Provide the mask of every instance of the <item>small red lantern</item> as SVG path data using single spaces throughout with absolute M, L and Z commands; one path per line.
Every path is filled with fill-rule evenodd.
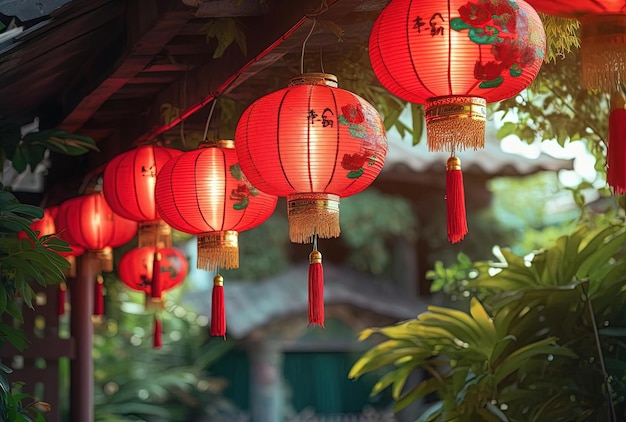
M 166 163 L 157 176 L 156 193 L 157 210 L 163 219 L 175 229 L 198 236 L 198 269 L 213 270 L 239 268 L 238 232 L 256 227 L 270 217 L 276 206 L 277 198 L 259 191 L 247 181 L 241 170 L 231 141 L 222 140 L 215 143 L 204 143 L 199 149 L 181 154 Z M 225 335 L 225 315 L 223 309 L 223 280 L 219 274 L 214 278 L 213 317 L 211 321 L 211 335 Z
M 120 280 L 126 285 L 133 290 L 145 292 L 148 296 L 152 295 L 153 268 L 154 262 L 155 247 L 142 247 L 133 249 L 126 253 L 120 261 L 118 271 Z M 159 248 L 158 252 L 161 254 L 160 272 L 161 290 L 166 291 L 170 290 L 181 284 L 185 278 L 188 272 L 188 263 L 184 255 L 178 250 L 174 248 Z
M 116 156 L 105 167 L 103 178 L 103 193 L 111 209 L 117 214 L 125 218 L 139 222 L 138 241 L 139 247 L 154 245 L 165 247 L 171 246 L 171 228 L 163 223 L 156 209 L 155 196 L 154 192 L 157 174 L 166 162 L 173 157 L 179 155 L 181 151 L 170 148 L 148 145 L 144 145 Z
M 126 243 L 134 237 L 137 227 L 137 223 L 115 214 L 108 205 L 103 195 L 99 192 L 76 197 L 65 202 L 60 206 L 56 219 L 58 231 L 63 231 L 67 241 L 83 248 L 88 251 L 98 253 L 103 271 L 112 271 L 113 258 L 112 253 L 112 248 L 120 246 Z M 103 315 L 104 310 L 103 293 L 103 276 L 98 276 L 96 287 L 96 294 L 94 310 L 94 315 Z
M 304 74 L 290 80 L 289 87 L 274 92 L 259 99 L 245 110 L 237 126 L 235 136 L 235 148 L 243 171 L 254 186 L 266 193 L 287 198 L 290 236 L 292 242 L 307 243 L 316 235 L 323 238 L 337 237 L 340 233 L 339 218 L 339 198 L 356 194 L 370 185 L 381 171 L 387 152 L 387 141 L 382 119 L 374 107 L 357 95 L 337 87 L 337 77 L 327 74 Z
M 392 0 L 381 13 L 374 24 L 369 43 L 369 52 L 374 72 L 384 87 L 402 99 L 425 106 L 429 150 L 452 152 L 447 167 L 448 238 L 454 243 L 460 241 L 467 232 L 462 176 L 456 151 L 469 147 L 477 149 L 484 146 L 486 112 L 486 103 L 499 101 L 514 96 L 528 86 L 538 73 L 545 53 L 545 36 L 541 22 L 536 12 L 522 0 L 436 0 L 430 1 Z
M 182 283 L 188 272 L 188 263 L 184 255 L 175 248 L 157 248 L 153 246 L 134 248 L 126 253 L 120 261 L 118 270 L 120 280 L 131 289 L 144 292 L 146 296 L 146 301 L 150 300 L 154 302 L 162 304 L 161 298 L 162 292 L 171 290 Z M 153 347 L 159 349 L 162 345 L 162 325 L 159 317 L 155 312 L 154 319 L 154 328 Z M 157 276 L 154 275 L 157 270 Z

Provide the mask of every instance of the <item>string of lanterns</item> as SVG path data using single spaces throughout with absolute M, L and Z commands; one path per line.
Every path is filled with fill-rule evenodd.
M 239 268 L 238 233 L 259 226 L 273 214 L 278 197 L 286 197 L 290 241 L 314 244 L 309 259 L 309 324 L 324 326 L 324 282 L 318 240 L 340 236 L 339 200 L 368 188 L 382 170 L 388 148 L 384 124 L 376 109 L 359 96 L 340 88 L 334 74 L 301 72 L 283 88 L 256 100 L 245 110 L 236 127 L 234 140 L 206 141 L 196 150 L 183 152 L 156 146 L 141 146 L 116 157 L 106 166 L 103 177 L 104 193 L 92 193 L 65 202 L 57 212 L 56 230 L 64 230 L 68 241 L 102 257 L 104 271 L 110 271 L 110 249 L 131 240 L 139 226 L 138 246 L 123 257 L 118 268 L 121 280 L 132 289 L 146 293 L 146 303 L 162 303 L 161 292 L 179 285 L 187 272 L 186 259 L 171 246 L 170 227 L 197 236 L 198 268 L 216 273 L 213 281 L 211 335 L 226 336 L 226 320 L 223 279 L 219 270 Z M 457 154 L 468 148 L 483 148 L 485 139 L 486 104 L 512 97 L 529 86 L 538 73 L 545 54 L 545 32 L 534 7 L 522 0 L 440 0 L 426 1 L 392 0 L 377 17 L 368 43 L 373 72 L 385 88 L 398 98 L 425 106 L 428 150 L 450 152 L 446 168 L 447 239 L 454 244 L 468 235 L 461 164 Z M 622 39 L 597 25 L 610 19 L 610 28 L 624 30 L 624 15 L 617 15 L 610 1 L 599 11 L 593 5 L 560 7 L 561 2 L 528 0 L 542 12 L 579 17 L 583 23 L 583 45 L 592 57 L 613 55 Z M 622 93 L 623 63 L 583 58 L 583 82 L 587 87 L 618 93 L 611 119 L 619 121 L 612 128 L 626 124 L 626 108 Z M 622 130 L 610 130 L 609 182 L 617 193 L 626 193 L 626 142 Z M 155 316 L 155 347 L 161 347 L 161 321 Z M 604 52 L 595 49 L 598 43 L 608 45 Z

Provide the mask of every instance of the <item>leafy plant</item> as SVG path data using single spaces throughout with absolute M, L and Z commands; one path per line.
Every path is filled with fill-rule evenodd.
M 0 119 L 0 162 L 4 162 L 4 158 L 10 160 L 15 170 L 22 173 L 29 164 L 32 171 L 44 158 L 45 151 L 48 150 L 66 155 L 75 156 L 84 154 L 91 150 L 98 151 L 92 138 L 72 134 L 60 129 L 53 129 L 36 132 L 31 132 L 21 137 L 20 126 L 11 121 Z
M 0 422 L 46 422 L 43 413 L 50 410 L 49 404 L 32 399 L 28 394 L 18 393 L 13 393 L 7 379 L 6 375 L 11 373 L 12 369 L 4 365 L 0 364 Z M 28 403 L 24 403 L 25 399 L 31 399 Z
M 43 218 L 43 210 L 37 207 L 20 203 L 17 199 L 0 185 L 0 315 L 7 313 L 19 322 L 24 322 L 18 298 L 31 308 L 34 292 L 31 283 L 36 282 L 42 286 L 59 283 L 66 279 L 63 270 L 69 268 L 69 262 L 57 253 L 71 251 L 68 244 L 54 235 L 40 237 L 29 227 L 33 218 Z M 12 326 L 4 323 L 0 323 L 0 346 L 7 340 L 19 350 L 23 350 L 26 346 L 26 341 L 23 333 Z M 24 233 L 26 238 L 21 239 L 17 237 L 20 232 Z
M 34 206 L 22 204 L 0 184 L 0 347 L 7 341 L 19 350 L 25 350 L 27 343 L 24 333 L 14 324 L 7 324 L 2 316 L 7 314 L 14 319 L 16 324 L 23 323 L 21 303 L 31 307 L 34 296 L 34 291 L 31 284 L 36 282 L 42 286 L 58 283 L 65 279 L 63 270 L 69 268 L 69 263 L 56 252 L 71 251 L 67 243 L 53 235 L 40 237 L 29 227 L 33 218 L 43 218 L 43 210 Z M 26 400 L 30 395 L 14 391 L 8 380 L 7 376 L 12 369 L 0 364 L 0 421 L 44 421 L 41 413 L 49 408 L 47 404 L 33 399 L 27 405 Z M 20 239 L 17 234 L 22 232 L 25 238 Z
M 198 315 L 168 301 L 168 311 L 175 313 L 176 318 L 170 318 L 168 313 L 162 312 L 164 335 L 163 349 L 152 349 L 152 312 L 144 310 L 142 305 L 132 299 L 144 300 L 142 294 L 127 291 L 121 283 L 108 276 L 106 281 L 109 304 L 106 322 L 96 327 L 94 342 L 95 378 L 95 420 L 100 422 L 111 421 L 163 420 L 174 421 L 200 420 L 208 416 L 229 412 L 233 408 L 220 394 L 226 382 L 209 375 L 210 366 L 233 347 L 233 342 L 207 341 L 205 325 L 198 324 Z
M 214 59 L 222 57 L 227 48 L 232 44 L 236 43 L 242 53 L 246 56 L 247 52 L 246 36 L 241 23 L 238 19 L 227 17 L 229 18 L 218 18 L 210 19 L 207 23 L 203 25 L 198 33 L 206 35 L 207 43 L 214 38 L 217 42 L 217 47 L 213 55 Z
M 560 237 L 555 245 L 526 258 L 517 256 L 504 249 L 500 249 L 498 262 L 475 262 L 473 276 L 466 284 L 478 295 L 471 299 L 470 312 L 434 307 L 417 318 L 391 327 L 365 330 L 361 337 L 366 338 L 377 332 L 387 339 L 365 353 L 352 369 L 350 376 L 355 377 L 391 364 L 393 368 L 375 385 L 374 394 L 391 385 L 398 410 L 434 391 L 442 400 L 421 417 L 422 421 L 474 420 L 515 421 L 604 421 L 613 413 L 613 421 L 626 417 L 623 401 L 626 394 L 626 369 L 619 359 L 624 347 L 620 339 L 625 333 L 623 312 L 626 301 L 626 254 L 626 227 L 620 222 L 597 228 L 582 227 L 570 235 Z M 430 376 L 417 386 L 404 388 L 408 377 L 418 367 Z M 604 364 L 604 355 L 609 355 L 610 366 Z M 609 331 L 600 327 L 613 327 Z

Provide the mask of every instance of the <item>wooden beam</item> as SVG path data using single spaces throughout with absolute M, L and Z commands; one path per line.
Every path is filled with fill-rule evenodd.
M 258 16 L 267 13 L 267 7 L 262 5 L 258 0 L 247 0 L 239 3 L 237 0 L 201 0 L 195 15 L 198 17 L 230 17 L 253 16 Z M 199 2 L 193 0 L 183 0 L 188 5 Z
M 140 23 L 139 27 L 146 26 L 146 30 L 137 36 L 123 61 L 113 74 L 82 100 L 64 120 L 60 126 L 67 131 L 74 132 L 80 129 L 89 119 L 111 96 L 143 70 L 162 49 L 170 41 L 175 37 L 179 30 L 192 16 L 189 11 L 171 11 L 159 13 L 157 2 L 150 2 L 150 7 L 143 3 L 140 7 L 136 5 L 135 12 L 147 16 L 152 15 L 148 22 Z

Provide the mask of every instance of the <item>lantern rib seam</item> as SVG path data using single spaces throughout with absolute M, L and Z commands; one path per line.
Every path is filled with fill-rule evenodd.
M 206 225 L 211 230 L 202 230 L 202 232 L 211 231 L 216 231 L 215 229 L 206 219 L 200 205 L 200 199 L 198 195 L 197 172 L 198 163 L 201 153 L 197 153 L 195 157 L 194 168 L 194 179 L 193 177 L 194 185 L 194 190 L 196 201 L 197 209 L 199 214 Z
M 311 122 L 307 122 L 307 166 L 309 182 L 309 190 L 313 193 L 313 183 L 311 171 L 311 156 L 310 152 L 311 140 Z M 312 91 L 309 87 L 308 104 L 307 111 L 311 111 L 311 105 Z
M 339 153 L 340 130 L 340 126 L 338 123 L 336 126 L 336 148 L 334 162 L 333 169 L 328 182 L 324 188 L 324 192 L 326 192 L 328 188 L 332 183 L 337 166 L 337 160 Z M 337 104 L 337 100 L 333 89 L 329 88 L 329 90 L 333 99 L 334 105 L 334 109 L 338 111 L 339 109 Z
M 435 97 L 437 96 L 422 80 L 416 68 L 414 60 L 410 43 L 408 41 L 410 38 L 409 30 L 410 26 L 410 13 L 407 13 L 406 29 L 407 45 L 408 53 L 410 60 L 411 66 L 417 79 L 422 86 Z M 401 87 L 405 90 L 407 89 L 402 85 L 394 78 L 393 78 L 390 73 L 390 77 Z M 408 11 L 410 11 L 412 6 L 413 0 L 410 0 Z M 384 63 L 384 60 L 381 61 Z M 380 51 L 380 45 L 379 48 Z
M 149 220 L 150 218 L 144 213 L 139 201 L 137 188 L 136 177 L 132 177 L 132 181 L 134 190 L 134 197 L 138 212 L 140 214 L 144 217 L 144 220 Z M 133 165 L 131 169 L 132 172 L 136 171 L 137 159 L 138 153 L 139 155 L 139 150 L 136 150 L 134 155 L 133 158 Z M 155 173 L 156 171 L 156 161 L 155 163 Z
M 115 159 L 114 186 L 118 187 L 118 182 L 119 170 L 118 172 L 122 159 L 121 161 L 121 156 Z M 116 189 L 112 189 L 114 190 L 110 194 L 116 203 L 115 205 L 120 207 L 121 209 L 122 205 L 122 204 L 118 194 L 118 190 Z M 105 189 L 105 199 L 109 194 Z M 105 168 L 105 172 L 106 174 L 106 170 Z
M 254 168 L 255 172 L 263 181 L 267 185 L 275 192 L 280 190 L 275 188 L 275 186 L 266 179 L 259 170 L 256 164 L 255 160 L 252 159 L 252 155 L 247 141 L 244 144 L 246 148 L 245 151 L 247 156 L 247 160 Z M 246 141 L 250 132 L 249 125 L 250 121 L 250 117 L 252 114 L 254 109 L 257 105 L 256 101 L 250 106 L 245 123 L 245 136 Z M 237 149 L 237 145 L 242 143 L 240 142 L 235 144 Z
M 291 90 L 291 88 L 287 88 L 280 102 L 277 112 L 276 136 L 277 142 L 278 158 L 281 170 L 284 176 L 285 180 L 289 185 L 294 192 L 299 192 L 292 184 L 286 174 L 285 169 L 282 162 L 282 158 L 280 148 L 281 143 L 279 138 L 280 134 L 280 127 L 281 113 L 282 107 L 287 96 Z
M 222 166 L 224 177 L 224 189 L 223 198 L 224 198 L 222 206 L 222 218 L 220 231 L 224 231 L 224 228 L 226 220 L 226 209 L 228 201 L 229 196 L 228 195 L 228 185 L 227 181 L 229 168 L 227 168 L 226 155 L 222 149 L 218 148 L 222 156 Z
M 174 190 L 173 177 L 176 166 L 180 160 L 185 154 L 181 154 L 173 159 L 177 160 L 172 164 L 172 170 L 169 176 L 169 184 L 171 196 L 172 200 L 174 197 Z M 194 225 L 189 222 L 183 215 L 178 207 L 178 204 L 174 201 L 172 201 L 179 217 L 189 226 L 195 229 Z

